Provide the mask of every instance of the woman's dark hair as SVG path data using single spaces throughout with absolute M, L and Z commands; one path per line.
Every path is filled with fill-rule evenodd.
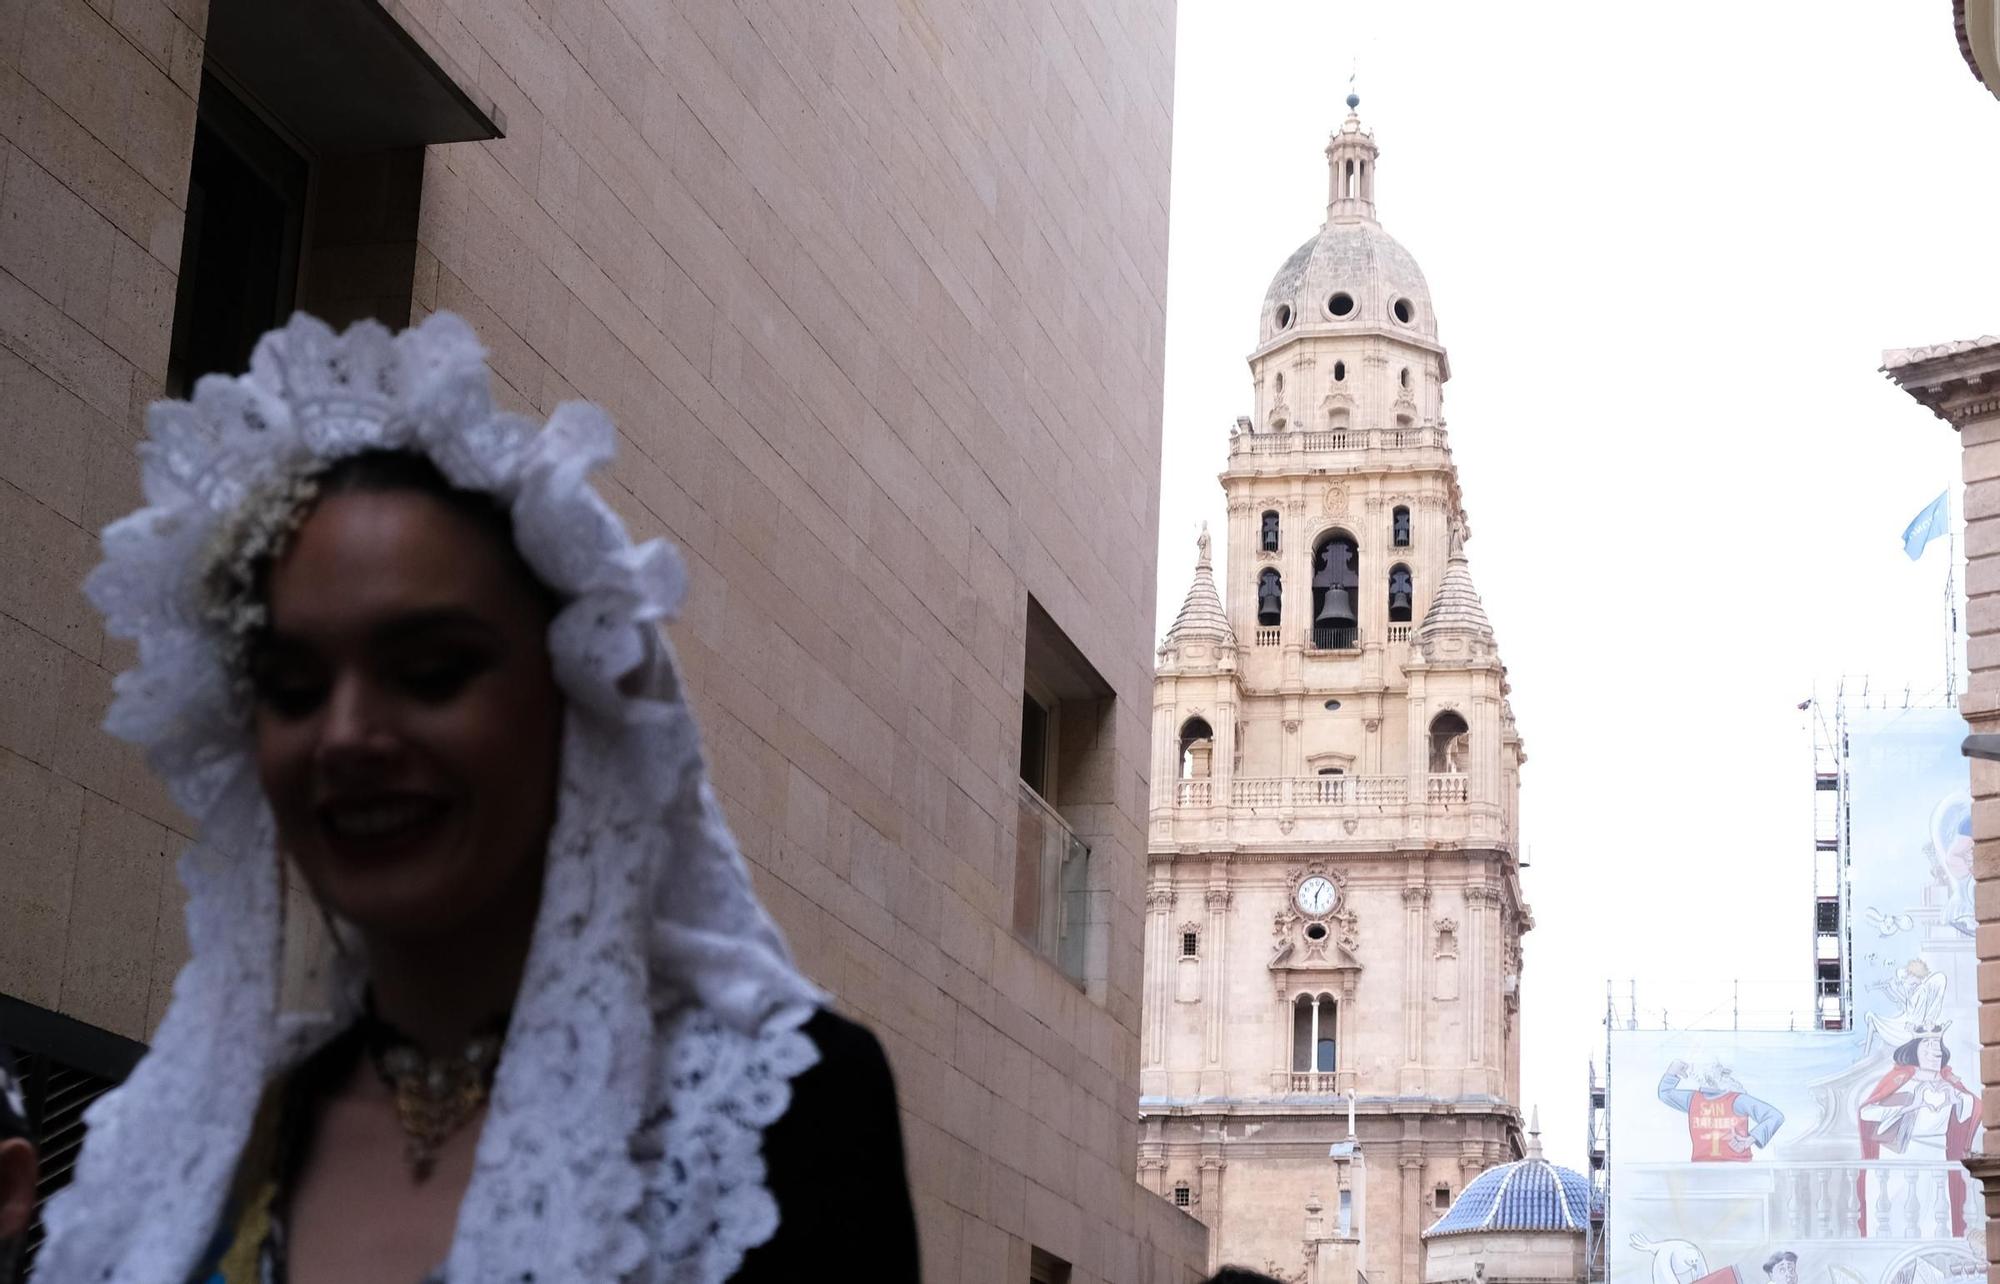
M 505 505 L 489 494 L 455 487 L 428 457 L 413 451 L 369 450 L 339 459 L 319 471 L 290 479 L 245 503 L 204 570 L 204 614 L 217 630 L 227 666 L 241 679 L 247 677 L 269 628 L 267 603 L 270 571 L 315 506 L 329 495 L 408 492 L 429 496 L 466 519 L 492 539 L 498 551 L 545 614 L 552 618 L 564 606 L 564 599 L 532 570 L 515 544 L 511 516 Z
M 404 492 L 420 493 L 435 499 L 469 520 L 494 539 L 505 557 L 552 616 L 562 605 L 561 597 L 535 574 L 521 555 L 514 540 L 511 516 L 505 504 L 490 494 L 454 487 L 428 456 L 411 451 L 380 449 L 365 451 L 339 459 L 316 475 L 314 497 L 306 507 L 333 495 Z
M 1922 1034 L 1897 1047 L 1893 1055 L 1894 1062 L 1899 1065 L 1914 1066 L 1919 1065 L 1919 1052 L 1921 1044 L 1928 1040 L 1934 1040 L 1938 1043 L 1941 1056 L 1940 1067 L 1948 1065 L 1950 1060 L 1949 1048 L 1944 1043 L 1941 1036 L 1936 1034 Z

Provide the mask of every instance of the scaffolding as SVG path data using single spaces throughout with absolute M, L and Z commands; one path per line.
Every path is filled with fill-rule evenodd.
M 1587 1122 L 1588 1179 L 1590 1190 L 1590 1206 L 1586 1239 L 1587 1280 L 1592 1281 L 1606 1280 L 1605 1220 L 1608 1203 L 1609 1174 L 1608 1159 L 1608 1084 L 1599 1078 L 1594 1058 L 1589 1065 L 1589 1104 Z M 1611 1006 L 1607 995 L 1607 1030 L 1612 1019 Z
M 1851 940 L 1847 925 L 1849 853 L 1849 791 L 1846 679 L 1840 680 L 1830 706 L 1816 695 L 1801 706 L 1809 713 L 1813 763 L 1812 826 L 1812 973 L 1815 1027 L 1824 1030 L 1846 1030 L 1853 1024 L 1850 979 Z M 1864 680 L 1861 699 L 1866 703 L 1868 692 Z

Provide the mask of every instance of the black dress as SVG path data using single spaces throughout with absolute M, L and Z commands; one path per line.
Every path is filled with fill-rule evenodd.
M 820 1061 L 792 1081 L 792 1102 L 784 1115 L 764 1131 L 767 1187 L 779 1206 L 779 1225 L 771 1240 L 747 1253 L 730 1284 L 775 1284 L 834 1276 L 902 1284 L 919 1281 L 918 1245 L 905 1165 L 894 1080 L 880 1044 L 867 1029 L 821 1008 L 802 1028 L 820 1051 Z M 247 1171 L 201 1266 L 190 1277 L 190 1284 L 285 1284 L 283 1201 L 315 1093 L 331 1090 L 360 1053 L 359 1039 L 353 1033 L 341 1036 L 302 1066 L 287 1085 L 269 1146 L 253 1145 L 245 1155 Z M 225 1269 L 225 1259 L 243 1264 L 238 1270 Z M 264 1187 L 255 1201 L 244 1195 Z M 249 1252 L 235 1248 L 242 1237 Z
M 773 1239 L 747 1254 L 732 1284 L 765 1284 L 840 1277 L 899 1284 L 919 1281 L 917 1234 L 909 1192 L 893 1076 L 879 1043 L 869 1030 L 822 1009 L 803 1027 L 822 1053 L 820 1062 L 793 1080 L 793 1104 L 763 1135 L 768 1187 L 779 1205 L 780 1222 Z

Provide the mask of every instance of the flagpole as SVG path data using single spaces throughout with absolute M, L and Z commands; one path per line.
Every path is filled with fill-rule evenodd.
M 1949 630 L 1947 638 L 1947 668 L 1945 684 L 1946 702 L 1949 707 L 1957 708 L 1957 694 L 1958 615 L 1955 592 L 1956 554 L 1955 529 L 1951 517 L 1948 489 L 1946 510 L 1948 543 L 1947 574 L 1945 584 L 1945 596 L 1949 620 Z

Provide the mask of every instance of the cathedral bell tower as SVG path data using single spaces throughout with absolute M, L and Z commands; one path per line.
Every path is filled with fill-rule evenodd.
M 1156 680 L 1142 1032 L 1141 1181 L 1209 1224 L 1216 1261 L 1242 1262 L 1308 1281 L 1329 1261 L 1351 1262 L 1376 1282 L 1418 1280 L 1422 1231 L 1478 1171 L 1521 1155 L 1517 1013 L 1522 935 L 1533 923 L 1520 891 L 1516 846 L 1519 767 L 1525 760 L 1495 639 L 1465 553 L 1470 531 L 1441 408 L 1450 368 L 1417 262 L 1376 220 L 1378 146 L 1351 107 L 1325 149 L 1330 191 L 1324 225 L 1280 266 L 1265 295 L 1249 365 L 1254 410 L 1227 431 L 1225 554 L 1220 577 L 1204 530 L 1189 595 L 1160 649 Z

